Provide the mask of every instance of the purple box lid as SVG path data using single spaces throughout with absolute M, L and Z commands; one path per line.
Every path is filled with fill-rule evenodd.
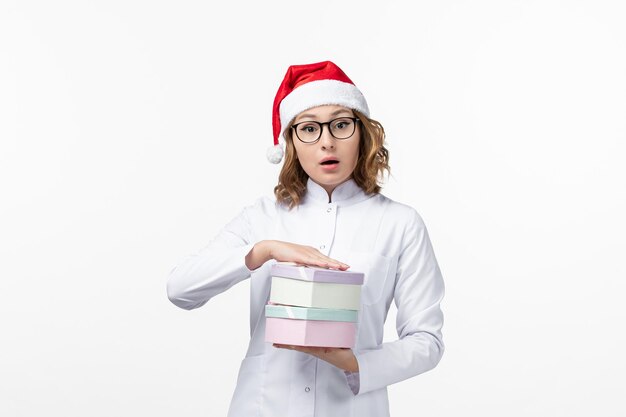
M 290 278 L 307 281 L 346 284 L 362 285 L 364 280 L 364 274 L 360 272 L 335 270 L 317 267 L 296 264 L 292 262 L 279 262 L 272 265 L 271 270 L 271 275 L 277 277 Z

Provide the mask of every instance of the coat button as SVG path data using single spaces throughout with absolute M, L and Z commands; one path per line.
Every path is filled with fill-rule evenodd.
M 332 207 L 329 207 L 327 210 L 328 213 L 332 211 Z
M 325 245 L 320 245 L 320 247 L 318 247 L 322 250 L 325 249 Z
M 305 392 L 309 392 L 310 391 L 310 387 L 305 387 Z

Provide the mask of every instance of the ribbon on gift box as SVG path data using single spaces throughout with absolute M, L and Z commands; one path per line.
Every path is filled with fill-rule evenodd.
M 265 308 L 266 312 L 265 316 L 289 319 L 302 320 L 327 321 L 337 321 L 356 322 L 358 319 L 358 311 L 354 310 L 336 309 L 310 308 L 292 305 L 287 305 L 275 303 L 268 303 Z

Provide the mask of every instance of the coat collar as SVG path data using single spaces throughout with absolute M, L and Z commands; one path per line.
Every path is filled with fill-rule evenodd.
M 305 204 L 313 203 L 318 204 L 335 204 L 339 206 L 346 206 L 354 204 L 372 197 L 374 195 L 368 195 L 357 185 L 355 181 L 351 178 L 337 186 L 333 191 L 331 197 L 331 201 L 329 202 L 328 194 L 324 188 L 309 177 L 307 181 L 307 191 L 302 202 Z

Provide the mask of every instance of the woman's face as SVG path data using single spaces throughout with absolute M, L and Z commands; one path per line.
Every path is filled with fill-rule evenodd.
M 297 157 L 302 167 L 311 179 L 323 187 L 330 196 L 335 187 L 349 179 L 357 164 L 361 133 L 359 123 L 356 122 L 354 133 L 346 139 L 338 139 L 332 136 L 329 129 L 329 125 L 322 125 L 322 133 L 318 141 L 314 143 L 303 143 L 296 135 L 296 131 L 291 131 Z M 355 117 L 353 111 L 342 106 L 332 105 L 325 105 L 302 111 L 294 120 L 294 124 L 302 123 L 296 128 L 303 138 L 305 132 L 312 132 L 316 130 L 316 125 L 310 125 L 304 122 L 313 121 L 323 123 L 343 117 Z M 347 124 L 335 124 L 334 128 L 339 132 L 344 128 L 351 129 L 352 127 Z M 337 162 L 324 162 L 330 160 Z

